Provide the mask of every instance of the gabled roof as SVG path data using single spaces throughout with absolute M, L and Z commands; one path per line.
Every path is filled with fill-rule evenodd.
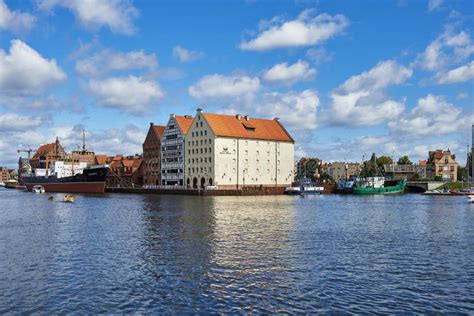
M 177 116 L 176 114 L 175 119 L 175 120 L 181 130 L 181 131 L 185 136 L 188 132 L 190 127 L 191 127 L 193 120 L 193 118 L 192 117 L 187 115 L 183 116 Z
M 162 139 L 161 138 L 163 135 L 164 131 L 166 127 L 165 126 L 157 125 L 153 125 L 153 129 L 158 139 Z
M 40 156 L 44 156 L 53 151 L 56 149 L 56 143 L 51 143 L 49 144 L 41 145 L 37 150 L 35 154 L 31 160 L 38 160 Z M 58 146 L 60 146 L 59 143 Z
M 106 164 L 108 159 L 107 155 L 96 155 L 95 157 L 98 164 L 101 165 Z
M 210 127 L 216 136 L 242 138 L 243 138 L 279 141 L 294 142 L 293 139 L 280 122 L 276 119 L 265 119 L 249 118 L 249 121 L 244 117 L 229 115 L 206 113 L 202 113 L 202 114 L 210 126 Z

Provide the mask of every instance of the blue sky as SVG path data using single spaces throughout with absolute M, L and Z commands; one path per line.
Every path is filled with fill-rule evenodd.
M 373 152 L 397 157 L 407 154 L 415 160 L 427 158 L 427 150 L 450 148 L 465 162 L 466 145 L 470 143 L 470 126 L 473 121 L 474 38 L 473 33 L 474 1 L 309 1 L 164 1 L 46 0 L 24 1 L 0 0 L 0 165 L 15 166 L 18 156 L 15 149 L 52 142 L 57 135 L 69 151 L 80 145 L 81 129 L 86 128 L 89 147 L 98 153 L 117 154 L 139 154 L 149 122 L 165 125 L 171 113 L 193 115 L 198 106 L 209 112 L 248 114 L 257 117 L 280 117 L 296 140 L 297 156 L 317 156 L 326 161 L 345 160 L 359 161 Z

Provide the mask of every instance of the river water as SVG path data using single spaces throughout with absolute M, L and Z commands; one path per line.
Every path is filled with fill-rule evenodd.
M 48 201 L 48 196 L 13 190 L 0 189 L 0 313 L 63 313 L 74 312 L 87 313 L 152 312 L 172 313 L 317 312 L 338 311 L 395 313 L 416 312 L 474 312 L 474 204 L 468 204 L 465 197 L 427 196 L 411 194 L 388 196 L 353 196 L 331 195 L 309 197 L 279 196 L 247 197 L 208 197 L 110 194 L 102 195 L 77 195 L 75 204 L 60 202 L 62 194 L 54 194 L 55 201 Z

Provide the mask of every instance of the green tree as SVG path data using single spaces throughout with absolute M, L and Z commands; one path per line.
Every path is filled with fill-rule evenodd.
M 393 161 L 391 157 L 385 156 L 381 156 L 377 158 L 376 159 L 378 169 L 384 171 L 384 165 L 389 165 L 393 164 Z
M 468 173 L 465 167 L 458 166 L 457 169 L 457 177 L 458 181 L 462 181 L 467 180 L 468 174 Z
M 405 156 L 400 157 L 398 161 L 398 164 L 401 165 L 410 165 L 414 164 L 412 163 L 407 155 L 403 155 Z
M 377 168 L 376 159 L 375 153 L 373 153 L 370 160 L 364 162 L 363 165 L 362 169 L 361 174 L 363 177 L 371 177 L 376 176 L 377 172 Z

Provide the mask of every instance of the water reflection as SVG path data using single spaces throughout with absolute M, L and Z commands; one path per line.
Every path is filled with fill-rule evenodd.
M 325 196 L 303 198 L 283 196 L 271 197 L 196 197 L 144 195 L 79 195 L 74 204 L 47 201 L 47 196 L 0 190 L 0 198 L 4 207 L 0 209 L 0 312 L 86 313 L 151 312 L 159 313 L 282 312 L 372 311 L 398 313 L 415 312 L 471 312 L 474 307 L 474 248 L 474 207 L 460 198 L 440 199 L 417 195 L 383 197 Z

